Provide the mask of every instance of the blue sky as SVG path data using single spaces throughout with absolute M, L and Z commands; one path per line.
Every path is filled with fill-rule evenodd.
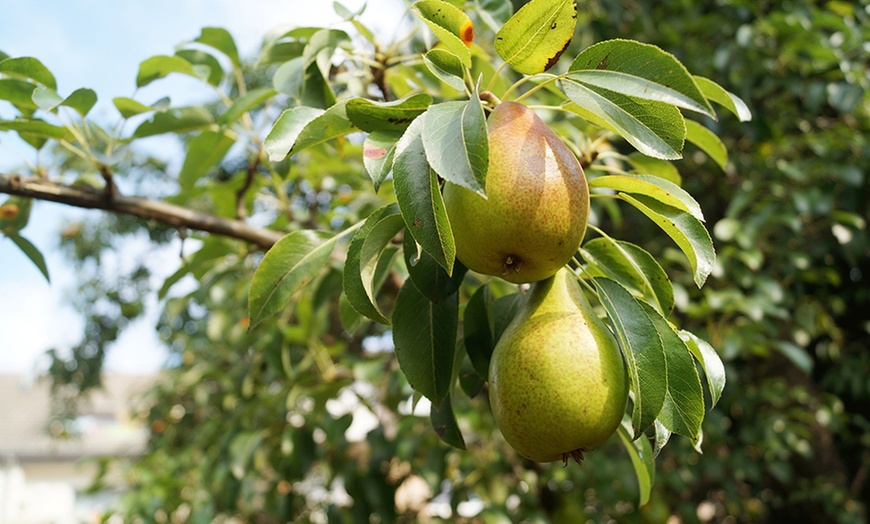
M 100 100 L 91 115 L 102 123 L 112 123 L 117 116 L 111 102 L 113 97 L 133 95 L 139 62 L 155 54 L 172 54 L 176 45 L 196 38 L 203 26 L 222 26 L 232 33 L 243 56 L 253 56 L 266 32 L 289 26 L 338 24 L 331 1 L 305 0 L 81 0 L 4 0 L 0 22 L 0 50 L 11 56 L 35 56 L 55 74 L 61 96 L 83 86 L 96 90 Z M 67 348 L 80 339 L 82 321 L 67 302 L 76 280 L 57 251 L 57 235 L 63 224 L 97 212 L 77 210 L 51 203 L 37 203 L 29 225 L 21 232 L 45 253 L 53 281 L 50 285 L 9 240 L 0 237 L 0 372 L 32 373 L 41 367 L 40 357 L 49 347 Z M 109 369 L 132 372 L 151 371 L 159 367 L 166 356 L 153 333 L 155 307 L 148 317 L 134 324 L 112 350 L 108 362 Z M 404 10 L 401 0 L 370 0 L 363 20 L 374 29 L 391 33 Z M 0 133 L 0 172 L 9 172 L 21 167 L 24 161 L 34 161 L 33 152 L 8 133 Z M 172 90 L 173 101 L 198 98 L 193 86 L 182 79 L 156 83 L 154 89 Z M 169 275 L 178 267 L 177 245 L 165 253 L 156 255 L 155 265 Z M 341 3 L 353 10 L 363 6 L 363 0 L 345 0 Z M 136 97 L 147 102 L 160 96 L 139 91 Z M 11 115 L 0 101 L 0 118 Z

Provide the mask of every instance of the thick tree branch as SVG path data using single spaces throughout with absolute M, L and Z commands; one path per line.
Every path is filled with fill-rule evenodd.
M 255 227 L 243 221 L 223 218 L 196 212 L 183 207 L 157 200 L 138 197 L 124 196 L 117 193 L 107 200 L 105 192 L 81 187 L 74 187 L 56 183 L 43 178 L 18 175 L 0 175 L 0 193 L 56 202 L 82 208 L 97 209 L 134 216 L 181 228 L 188 228 L 243 240 L 267 249 L 279 240 L 284 234 L 273 230 Z

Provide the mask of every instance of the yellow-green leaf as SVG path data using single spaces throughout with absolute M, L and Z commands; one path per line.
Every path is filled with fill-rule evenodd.
M 574 0 L 532 0 L 511 17 L 496 35 L 495 48 L 499 55 L 518 72 L 531 75 L 540 73 L 549 69 L 556 63 L 572 39 L 576 23 L 577 9 Z

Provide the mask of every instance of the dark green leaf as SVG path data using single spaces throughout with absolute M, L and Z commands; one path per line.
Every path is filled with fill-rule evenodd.
M 464 67 L 471 68 L 471 56 L 470 47 L 473 41 L 474 33 L 471 21 L 463 11 L 454 5 L 440 0 L 420 0 L 412 5 L 411 9 L 430 29 L 446 48 L 460 59 Z
M 344 280 L 343 287 L 349 303 L 357 312 L 371 319 L 384 324 L 390 323 L 380 310 L 375 299 L 376 282 L 375 281 L 377 264 L 384 250 L 393 238 L 404 225 L 396 204 L 390 204 L 372 213 L 352 238 L 348 248 L 344 269 Z
M 426 397 L 435 405 L 439 405 L 449 392 L 453 375 L 452 369 L 455 349 L 458 319 L 458 293 L 436 304 L 431 303 L 415 286 L 408 278 L 396 298 L 396 303 L 392 318 L 394 344 L 399 365 L 412 388 Z
M 179 176 L 179 182 L 182 188 L 190 188 L 203 176 L 223 159 L 230 148 L 235 142 L 233 138 L 222 132 L 206 130 L 193 138 L 188 144 L 187 154 Z
M 484 196 L 485 180 L 489 162 L 488 157 L 489 148 L 486 121 L 482 106 L 476 91 L 468 102 L 447 102 L 433 106 L 425 114 L 422 136 L 427 158 L 433 169 L 444 179 L 464 187 Z
M 617 39 L 600 42 L 585 49 L 573 62 L 569 70 L 578 72 L 568 75 L 573 79 L 588 85 L 593 85 L 633 97 L 658 101 L 699 112 L 715 119 L 715 113 L 696 83 L 694 78 L 674 56 L 653 45 L 630 40 Z
M 634 298 L 628 291 L 615 281 L 601 277 L 597 277 L 592 280 L 598 290 L 600 299 L 612 324 L 627 364 L 633 395 L 632 425 L 634 429 L 634 439 L 642 434 L 656 419 L 664 403 L 667 390 L 667 366 L 663 346 L 655 326 L 646 313 L 641 302 Z
M 423 55 L 423 60 L 430 72 L 431 72 L 449 86 L 459 91 L 464 91 L 465 87 L 465 69 L 460 58 L 453 53 L 444 49 L 433 49 Z
M 717 135 L 702 125 L 692 120 L 686 120 L 687 132 L 687 140 L 697 146 L 719 165 L 724 170 L 728 159 L 726 148 Z
M 657 418 L 665 428 L 674 433 L 689 437 L 694 443 L 699 439 L 704 413 L 704 397 L 699 377 L 689 349 L 671 325 L 654 309 L 645 303 L 641 303 L 648 317 L 655 326 L 663 345 L 666 363 L 667 390 L 662 408 Z
M 489 286 L 485 284 L 479 287 L 468 301 L 463 316 L 463 324 L 464 344 L 467 353 L 476 373 L 485 380 L 488 379 L 488 372 L 490 360 L 494 347 L 493 327 L 490 315 L 491 299 Z
M 236 45 L 231 35 L 226 29 L 214 27 L 206 27 L 202 29 L 201 34 L 195 41 L 213 48 L 227 56 L 235 67 L 240 67 L 241 65 Z
M 346 112 L 348 119 L 361 130 L 369 132 L 380 131 L 404 131 L 416 117 L 425 112 L 432 102 L 432 98 L 426 94 L 417 94 L 406 98 L 390 102 L 377 102 L 362 98 L 354 98 L 347 101 Z
M 695 283 L 698 287 L 702 286 L 713 269 L 715 261 L 715 253 L 712 240 L 703 224 L 690 214 L 642 195 L 631 196 L 625 193 L 620 193 L 619 197 L 630 203 L 663 229 L 675 242 L 686 255 L 693 270 Z
M 679 332 L 680 336 L 685 342 L 687 346 L 701 366 L 706 376 L 711 398 L 711 409 L 718 403 L 725 386 L 726 381 L 725 368 L 719 356 L 710 344 L 696 336 L 690 332 L 684 330 Z
M 619 437 L 630 457 L 639 485 L 639 505 L 645 505 L 649 500 L 655 474 L 654 455 L 647 438 L 633 439 L 631 435 L 631 428 L 627 420 L 624 420 L 622 424 L 618 429 Z
M 426 252 L 452 275 L 455 258 L 455 244 L 451 228 L 435 173 L 428 164 L 421 134 L 424 117 L 420 116 L 413 121 L 397 144 L 393 167 L 394 189 L 407 229 Z
M 466 445 L 456 419 L 452 404 L 452 395 L 448 394 L 439 405 L 431 403 L 430 420 L 433 428 L 438 436 L 446 443 L 456 448 L 466 450 Z
M 33 101 L 33 95 L 37 85 L 27 81 L 14 78 L 0 78 L 0 100 L 5 100 L 22 109 L 37 109 L 38 105 Z
M 497 34 L 494 43 L 497 53 L 518 72 L 529 75 L 537 74 L 545 71 L 554 65 L 568 46 L 573 36 L 576 23 L 577 8 L 574 0 L 532 0 L 526 4 L 506 22 Z
M 673 288 L 666 274 L 654 257 L 641 248 L 633 244 L 604 237 L 600 237 L 585 243 L 580 250 L 581 256 L 593 266 L 586 270 L 593 276 L 605 276 L 616 281 L 657 308 L 665 316 L 669 315 L 674 305 Z
M 218 123 L 225 126 L 230 125 L 240 118 L 246 113 L 266 102 L 277 94 L 277 91 L 272 88 L 259 88 L 251 91 L 233 101 L 232 105 L 228 108 L 226 112 L 219 117 Z
M 50 279 L 48 269 L 44 257 L 37 247 L 28 240 L 16 232 L 11 233 L 6 233 L 6 236 L 12 240 L 19 248 L 35 265 L 46 279 L 46 281 L 50 283 Z
M 405 263 L 411 279 L 419 291 L 431 301 L 436 303 L 457 292 L 468 269 L 460 263 L 456 263 L 452 275 L 448 275 L 444 269 L 429 255 L 421 249 L 411 235 L 405 235 L 403 241 L 403 252 Z
M 167 133 L 173 133 L 180 134 L 211 127 L 215 124 L 212 115 L 202 107 L 171 108 L 164 112 L 158 112 L 150 119 L 140 124 L 133 134 L 134 138 L 139 138 Z
M 525 295 L 517 292 L 497 298 L 493 303 L 491 308 L 492 316 L 493 336 L 492 343 L 494 349 L 505 330 L 516 315 Z
M 660 102 L 638 99 L 596 86 L 582 83 L 568 77 L 559 80 L 559 86 L 571 101 L 600 118 L 642 153 L 660 159 L 680 159 L 686 133 L 684 120 L 678 109 L 672 105 Z
M 15 58 L 7 58 L 0 61 L 0 74 L 29 79 L 54 90 L 58 89 L 55 78 L 48 68 L 43 65 L 38 59 L 31 57 L 17 57 Z
M 589 182 L 589 188 L 606 188 L 635 195 L 643 195 L 660 202 L 690 214 L 700 221 L 705 221 L 699 204 L 691 195 L 677 185 L 660 177 L 649 175 L 606 175 L 594 179 Z
M 324 268 L 336 243 L 336 237 L 329 233 L 310 230 L 293 231 L 281 239 L 268 251 L 255 272 L 248 297 L 250 328 L 252 329 L 266 318 L 276 313 L 285 307 L 293 295 L 313 279 L 316 274 Z
M 707 98 L 721 105 L 738 117 L 739 121 L 744 122 L 750 121 L 752 118 L 751 112 L 746 105 L 740 98 L 726 90 L 711 80 L 700 76 L 694 76 L 695 80 L 700 89 Z
M 248 469 L 253 458 L 254 453 L 262 441 L 262 436 L 259 432 L 251 431 L 237 434 L 231 439 L 228 449 L 230 468 L 233 475 L 236 479 L 242 479 L 246 477 Z
M 391 172 L 396 146 L 402 134 L 400 131 L 376 131 L 368 135 L 365 140 L 363 146 L 363 159 L 364 165 L 373 182 L 376 193 L 383 182 Z

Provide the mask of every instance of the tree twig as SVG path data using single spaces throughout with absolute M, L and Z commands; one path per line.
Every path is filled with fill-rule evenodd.
M 20 175 L 8 175 L 0 174 L 0 193 L 55 202 L 77 207 L 91 209 L 100 209 L 116 213 L 129 215 L 177 227 L 198 230 L 246 241 L 267 250 L 283 236 L 281 232 L 252 226 L 244 221 L 228 219 L 193 211 L 189 209 L 158 200 L 139 197 L 121 195 L 116 192 L 111 199 L 107 199 L 104 192 L 88 188 L 63 185 L 43 178 Z

